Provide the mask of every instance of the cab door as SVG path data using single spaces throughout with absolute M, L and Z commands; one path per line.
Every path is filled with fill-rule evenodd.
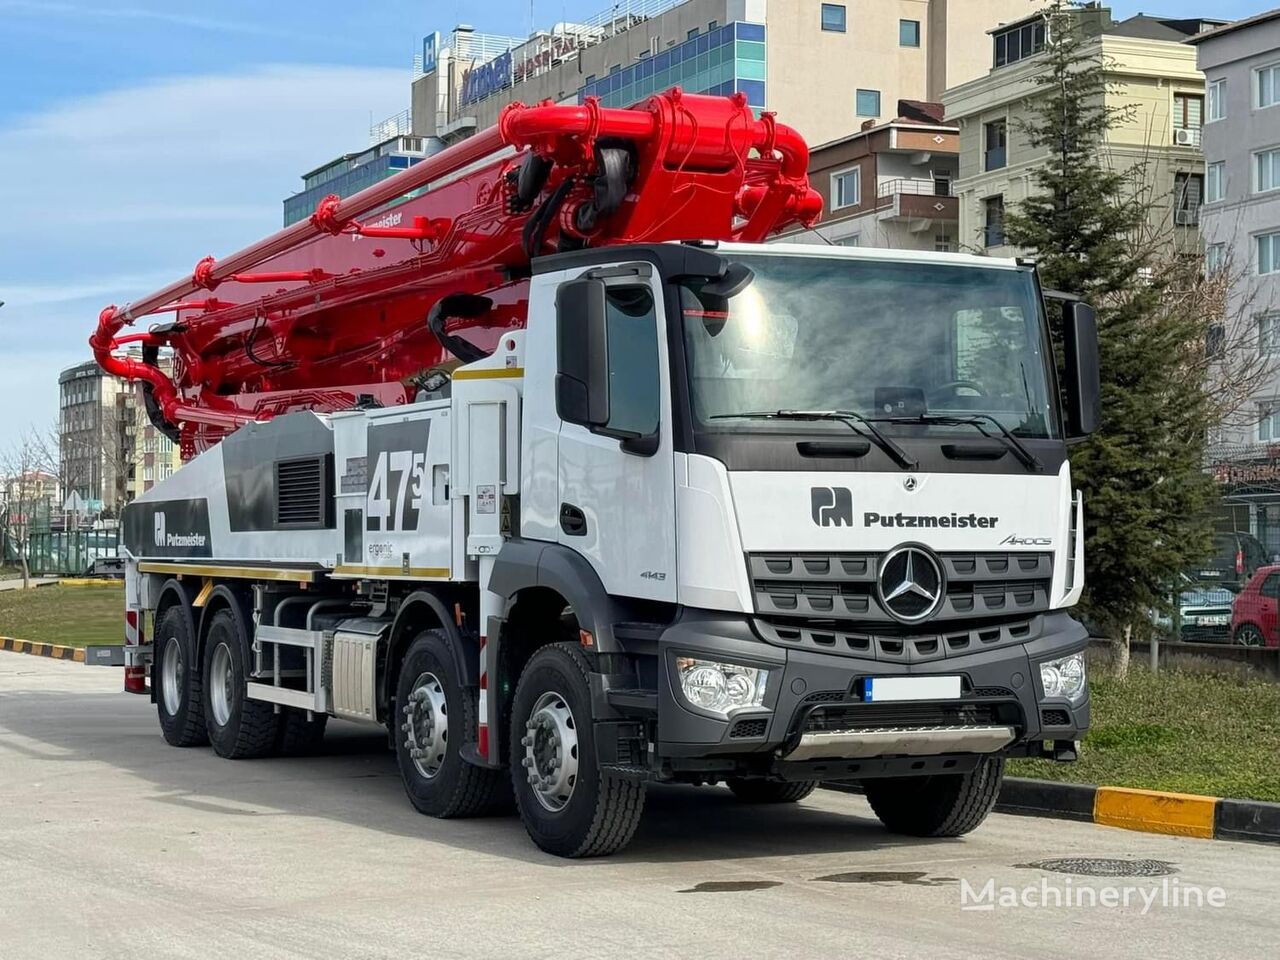
M 558 542 L 588 558 L 609 594 L 674 602 L 676 595 L 675 492 L 670 379 L 661 285 L 647 263 L 633 269 L 595 271 L 605 275 L 605 318 L 607 334 L 609 421 L 595 430 L 562 420 L 559 436 L 558 476 L 559 496 Z M 598 432 L 602 429 L 643 435 L 657 430 L 656 449 L 638 450 L 626 441 Z

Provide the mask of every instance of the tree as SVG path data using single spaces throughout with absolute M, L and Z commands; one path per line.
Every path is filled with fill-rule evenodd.
M 1035 172 L 1033 193 L 1006 216 L 1005 229 L 1010 244 L 1035 252 L 1045 286 L 1083 297 L 1098 309 L 1102 373 L 1102 413 L 1100 431 L 1072 452 L 1073 479 L 1083 492 L 1086 510 L 1086 608 L 1112 636 L 1115 670 L 1126 673 L 1132 628 L 1146 622 L 1149 609 L 1168 607 L 1170 590 L 1180 573 L 1209 552 L 1214 489 L 1203 467 L 1205 436 L 1215 413 L 1204 370 L 1205 318 L 1179 300 L 1177 283 L 1182 257 L 1159 257 L 1159 245 L 1148 242 L 1152 208 L 1144 163 L 1125 170 L 1110 169 L 1101 148 L 1108 131 L 1127 119 L 1127 112 L 1108 103 L 1107 67 L 1096 39 L 1085 35 L 1068 0 L 1054 0 L 1043 11 L 1048 26 L 1043 66 L 1026 120 L 1018 126 L 1031 145 L 1046 152 L 1045 163 Z
M 24 590 L 30 586 L 30 535 L 34 525 L 43 512 L 46 519 L 58 496 L 58 466 L 55 445 L 50 445 L 44 437 L 31 429 L 12 445 L 10 449 L 0 454 L 0 494 L 4 495 L 0 508 L 0 538 L 8 543 L 8 549 L 19 563 L 22 573 Z

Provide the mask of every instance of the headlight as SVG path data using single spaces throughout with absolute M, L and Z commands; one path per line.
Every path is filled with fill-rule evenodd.
M 1087 687 L 1085 663 L 1083 653 L 1078 653 L 1070 656 L 1042 663 L 1040 669 L 1044 698 L 1065 698 L 1073 702 L 1079 702 L 1083 697 Z
M 726 717 L 738 709 L 762 706 L 769 671 L 756 668 L 685 657 L 676 658 L 676 666 L 683 695 L 689 703 L 704 710 Z

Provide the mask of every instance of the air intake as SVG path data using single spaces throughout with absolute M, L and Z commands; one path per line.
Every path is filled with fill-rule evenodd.
M 275 462 L 276 511 L 275 525 L 280 528 L 320 528 L 326 525 L 327 503 L 326 463 L 323 456 Z

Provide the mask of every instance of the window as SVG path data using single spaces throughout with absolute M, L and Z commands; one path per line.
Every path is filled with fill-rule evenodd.
M 1199 146 L 1201 141 L 1201 130 L 1203 119 L 1204 98 L 1200 95 L 1182 94 L 1175 94 L 1173 114 L 1174 142 L 1179 146 Z
M 899 27 L 899 40 L 900 46 L 907 47 L 920 47 L 920 21 L 905 20 L 900 20 Z
M 718 21 L 714 19 L 708 22 L 707 28 L 708 32 L 714 32 L 718 27 Z
M 860 204 L 860 167 L 832 174 L 832 187 L 831 194 L 833 210 Z
M 1258 427 L 1258 440 L 1265 442 L 1280 439 L 1280 409 L 1269 409 L 1264 407 L 1260 409 L 1260 417 Z
M 1177 173 L 1175 177 L 1175 224 L 1185 226 L 1195 225 L 1199 223 L 1199 211 L 1202 201 L 1204 190 L 1203 176 L 1199 174 Z
M 1224 119 L 1226 115 L 1226 79 L 1220 79 L 1210 82 L 1207 86 L 1207 110 L 1206 123 Z
M 1205 190 L 1204 203 L 1210 203 L 1221 201 L 1225 195 L 1225 165 L 1224 160 L 1206 164 Z
M 1256 107 L 1261 108 L 1270 107 L 1280 102 L 1280 64 L 1273 64 L 1256 71 Z
M 821 30 L 831 32 L 846 32 L 846 9 L 844 5 L 823 3 L 821 7 Z
M 1005 242 L 1003 222 L 1004 216 L 1004 200 L 1002 194 L 984 200 L 984 246 L 989 247 L 1002 246 Z
M 944 233 L 935 235 L 935 252 L 952 252 L 951 238 L 947 234 Z
M 1261 234 L 1257 238 L 1257 273 L 1262 274 L 1270 274 L 1280 270 L 1280 233 Z
M 879 117 L 881 106 L 881 94 L 879 90 L 860 89 L 856 90 L 856 111 L 858 116 L 867 117 Z
M 1220 242 L 1208 244 L 1205 249 L 1205 274 L 1214 274 L 1226 267 L 1226 244 Z
M 994 35 L 994 67 L 1000 67 L 1008 65 L 1039 53 L 1045 48 L 1045 20 L 1039 19 L 1034 22 L 1010 29 Z
M 611 288 L 607 298 L 607 312 L 610 418 L 607 426 L 611 429 L 648 437 L 659 429 L 660 380 L 656 310 L 652 294 L 648 287 Z
M 1255 166 L 1254 191 L 1259 193 L 1274 190 L 1280 188 L 1280 149 L 1272 149 L 1255 154 Z
M 834 240 L 835 245 L 849 247 L 860 247 L 860 234 L 859 232 Z
M 1005 119 L 995 121 L 984 124 L 984 169 L 988 171 L 1004 168 L 1007 163 L 1007 123 Z
M 1259 317 L 1258 321 L 1259 331 L 1259 341 L 1260 353 L 1265 356 L 1280 354 L 1280 314 L 1267 314 Z M 1280 438 L 1280 432 L 1273 433 L 1273 438 Z M 1280 408 L 1275 412 L 1280 414 Z
M 699 28 L 695 27 L 687 31 L 686 39 L 695 39 L 699 34 Z

